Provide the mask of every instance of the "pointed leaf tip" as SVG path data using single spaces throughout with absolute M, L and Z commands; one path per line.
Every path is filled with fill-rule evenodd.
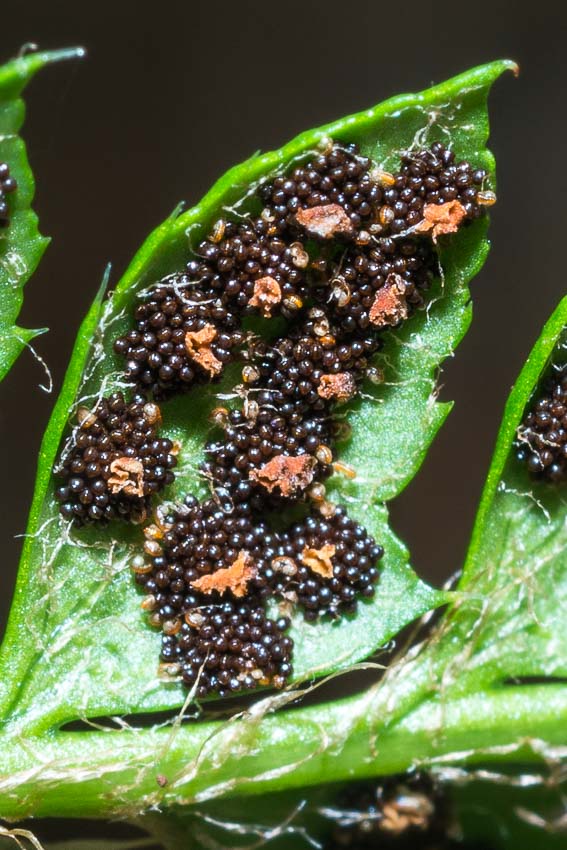
M 520 67 L 518 63 L 514 60 L 510 59 L 502 59 L 490 64 L 493 65 L 500 66 L 500 73 L 503 73 L 505 71 L 511 71 L 516 79 L 520 73 Z

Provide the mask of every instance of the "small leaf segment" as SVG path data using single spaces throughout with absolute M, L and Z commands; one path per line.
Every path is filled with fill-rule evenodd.
M 517 456 L 519 460 L 525 462 L 530 473 L 536 479 L 557 483 L 567 481 L 567 367 L 563 366 L 559 368 L 554 368 L 545 380 L 538 396 L 527 413 L 517 433 Z
M 167 676 L 179 677 L 201 697 L 213 692 L 222 696 L 261 685 L 283 687 L 292 672 L 293 643 L 286 633 L 294 606 L 301 607 L 307 620 L 355 614 L 358 600 L 374 596 L 383 549 L 344 508 L 327 500 L 324 481 L 335 471 L 357 474 L 336 460 L 333 445 L 346 434 L 344 418 L 337 418 L 337 408 L 359 395 L 363 378 L 381 379 L 370 363 L 387 330 L 400 324 L 425 303 L 427 289 L 438 268 L 437 242 L 479 217 L 496 199 L 486 187 L 487 172 L 456 160 L 455 153 L 439 142 L 403 153 L 398 173 L 385 172 L 355 147 L 327 141 L 295 168 L 251 189 L 258 212 L 240 221 L 217 221 L 184 270 L 161 280 L 142 293 L 129 331 L 115 341 L 115 351 L 125 358 L 124 380 L 134 386 L 131 402 L 120 393 L 99 400 L 91 412 L 84 409 L 57 468 L 64 480 L 57 493 L 63 515 L 80 525 L 119 518 L 142 523 L 150 516 L 151 498 L 172 481 L 179 447 L 157 435 L 161 413 L 156 403 L 200 384 L 218 381 L 228 364 L 238 359 L 243 365 L 235 409 L 217 408 L 211 414 L 217 435 L 208 443 L 202 471 L 212 494 L 204 502 L 189 494 L 183 504 L 158 507 L 152 524 L 145 526 L 145 554 L 134 558 L 133 568 L 151 624 L 163 631 L 162 666 Z M 304 518 L 279 532 L 265 522 L 270 512 L 281 512 L 301 502 Z M 250 320 L 282 319 L 286 330 L 269 342 L 250 329 Z M 280 617 L 269 619 L 265 604 L 272 598 L 279 600 Z
M 27 158 L 26 149 L 20 134 L 26 108 L 21 94 L 39 69 L 56 62 L 82 57 L 85 53 L 80 47 L 46 52 L 22 51 L 18 57 L 0 67 L 0 381 L 6 376 L 25 347 L 39 334 L 45 330 L 30 330 L 16 325 L 23 300 L 23 288 L 36 268 L 49 241 L 39 233 L 37 218 L 31 206 L 34 194 L 34 178 Z

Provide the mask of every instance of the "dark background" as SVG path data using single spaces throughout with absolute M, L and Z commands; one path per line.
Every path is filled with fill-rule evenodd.
M 58 392 L 78 325 L 92 299 L 108 260 L 116 281 L 142 240 L 181 199 L 193 205 L 224 170 L 257 150 L 279 146 L 297 132 L 369 106 L 393 94 L 420 89 L 482 62 L 509 56 L 521 64 L 520 79 L 508 75 L 497 83 L 491 100 L 492 146 L 499 161 L 499 202 L 493 213 L 491 256 L 474 284 L 475 318 L 470 332 L 445 370 L 443 397 L 456 400 L 456 407 L 436 441 L 419 476 L 391 508 L 395 527 L 411 548 L 416 569 L 429 579 L 442 580 L 461 565 L 505 397 L 542 324 L 567 287 L 564 275 L 567 175 L 565 160 L 567 66 L 565 62 L 567 4 L 542 2 L 532 14 L 509 2 L 464 4 L 443 2 L 286 2 L 144 2 L 84 3 L 31 1 L 4 9 L 0 29 L 1 59 L 11 58 L 24 42 L 35 41 L 43 48 L 83 44 L 89 52 L 86 61 L 45 69 L 27 91 L 28 117 L 24 131 L 37 181 L 36 207 L 43 231 L 54 239 L 29 286 L 20 322 L 27 327 L 49 326 L 51 332 L 34 343 L 51 370 Z M 0 388 L 0 467 L 2 476 L 1 605 L 7 609 L 27 514 L 41 435 L 55 399 L 37 388 L 45 376 L 30 354 L 25 352 Z

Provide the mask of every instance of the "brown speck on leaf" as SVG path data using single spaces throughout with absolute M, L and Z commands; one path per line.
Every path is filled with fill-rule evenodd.
M 173 444 L 169 454 L 171 454 L 175 457 L 179 454 L 182 448 L 182 443 L 178 440 L 173 440 Z
M 155 425 L 161 425 L 161 413 L 160 409 L 158 405 L 154 403 L 146 403 L 143 409 L 144 415 L 150 424 Z
M 155 610 L 157 606 L 157 601 L 154 595 L 150 594 L 145 596 L 141 603 L 142 610 L 150 612 Z
M 153 523 L 144 528 L 143 532 L 146 539 L 149 540 L 159 540 L 163 539 L 164 534 L 164 530 L 158 525 Z
M 330 518 L 334 516 L 336 512 L 336 505 L 329 501 L 325 500 L 318 505 L 318 509 L 322 516 L 326 519 Z
M 484 191 L 477 192 L 477 203 L 482 206 L 492 206 L 496 203 L 497 199 L 496 195 L 493 191 L 488 190 Z
M 343 475 L 353 481 L 357 476 L 356 470 L 351 466 L 341 461 L 337 461 L 333 463 L 333 467 L 336 472 Z
M 257 571 L 249 553 L 242 549 L 236 559 L 229 567 L 220 569 L 209 575 L 205 575 L 191 583 L 192 587 L 206 594 L 216 591 L 222 594 L 225 590 L 231 590 L 235 597 L 240 598 L 246 595 L 249 581 L 256 577 Z
M 335 554 L 336 550 L 334 544 L 326 544 L 319 549 L 310 548 L 308 547 L 304 548 L 301 554 L 301 559 L 304 565 L 322 577 L 328 579 L 333 577 L 333 569 L 332 558 Z
M 113 494 L 117 494 L 123 492 L 127 495 L 142 498 L 144 494 L 143 487 L 143 465 L 140 461 L 133 458 L 125 457 L 121 457 L 112 461 L 110 465 L 110 471 L 112 474 L 108 479 L 108 484 L 110 489 Z
M 311 234 L 321 239 L 329 239 L 342 234 L 351 235 L 354 231 L 353 224 L 341 206 L 337 204 L 327 204 L 299 210 L 295 217 L 296 222 Z
M 309 263 L 309 256 L 301 242 L 295 242 L 290 245 L 290 252 L 292 257 L 292 261 L 295 267 L 303 269 L 307 267 Z
M 277 608 L 280 616 L 284 617 L 291 617 L 294 612 L 294 608 L 297 602 L 297 596 L 295 593 L 295 600 L 291 600 L 285 599 L 279 602 Z
M 193 628 L 200 629 L 205 621 L 205 616 L 196 609 L 191 609 L 185 613 L 184 618 L 186 623 Z
M 221 242 L 224 237 L 225 232 L 226 228 L 226 222 L 222 219 L 220 219 L 214 224 L 212 232 L 209 238 L 211 242 L 217 244 Z
M 158 666 L 158 676 L 161 680 L 170 681 L 174 677 L 179 676 L 180 670 L 180 665 L 177 663 L 165 663 L 161 662 Z
M 270 318 L 273 306 L 281 302 L 282 296 L 281 288 L 278 282 L 273 278 L 269 276 L 265 276 L 256 280 L 254 284 L 254 292 L 248 303 L 250 306 L 258 308 L 264 317 Z
M 395 274 L 390 274 L 387 278 L 384 286 L 377 292 L 369 313 L 370 323 L 379 328 L 396 325 L 408 317 L 408 310 L 405 293 L 406 289 L 403 279 Z
M 349 372 L 341 372 L 333 374 L 323 374 L 320 379 L 317 391 L 318 395 L 324 399 L 335 399 L 338 401 L 346 401 L 353 397 L 356 393 L 356 383 L 353 375 Z
M 144 543 L 144 551 L 152 557 L 159 557 L 162 553 L 162 548 L 157 540 L 151 539 L 146 539 Z
M 222 370 L 222 364 L 215 356 L 211 348 L 211 343 L 217 338 L 217 330 L 212 324 L 206 324 L 200 331 L 188 331 L 185 336 L 185 346 L 188 356 L 212 376 L 219 374 Z
M 289 578 L 295 576 L 297 572 L 297 565 L 293 558 L 285 556 L 277 556 L 272 560 L 271 565 L 276 572 L 280 572 Z
M 163 788 L 163 787 L 167 786 L 168 782 L 168 781 L 167 777 L 162 774 L 158 774 L 156 777 L 156 781 L 159 786 Z
M 227 408 L 223 407 L 215 407 L 210 413 L 208 417 L 209 421 L 221 428 L 226 426 L 228 419 L 229 412 Z
M 414 231 L 420 233 L 430 233 L 434 244 L 440 235 L 457 232 L 463 220 L 466 216 L 466 212 L 461 203 L 457 200 L 453 200 L 440 205 L 436 204 L 426 204 L 423 210 L 424 219 L 415 226 Z
M 249 474 L 250 479 L 259 483 L 270 493 L 277 487 L 285 498 L 291 496 L 297 491 L 305 489 L 312 482 L 314 474 L 315 459 L 308 455 L 298 455 L 294 456 L 278 455 L 258 469 L 252 469 Z
M 298 602 L 298 597 L 296 592 L 292 590 L 283 591 L 281 595 L 281 600 L 278 604 L 278 610 L 281 616 L 287 616 L 291 617 Z
M 95 423 L 97 418 L 95 414 L 87 408 L 82 406 L 77 409 L 77 420 L 81 428 L 86 430 L 90 427 Z
M 395 185 L 396 179 L 394 175 L 390 172 L 384 170 L 380 167 L 376 167 L 370 170 L 370 175 L 372 179 L 381 185 L 389 188 Z

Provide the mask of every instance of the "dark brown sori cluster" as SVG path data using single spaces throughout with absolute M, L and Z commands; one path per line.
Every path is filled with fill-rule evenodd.
M 98 402 L 92 411 L 84 407 L 79 408 L 77 414 L 78 423 L 74 430 L 69 448 L 64 451 L 57 472 L 67 480 L 55 493 L 63 516 L 80 524 L 118 518 L 140 523 L 147 519 L 151 498 L 175 479 L 172 470 L 176 466 L 175 449 L 172 441 L 156 436 L 161 417 L 158 406 L 138 395 L 130 403 L 126 402 L 122 393 L 117 392 Z
M 359 782 L 353 783 L 340 792 L 335 804 L 321 811 L 333 821 L 332 833 L 324 846 L 326 850 L 340 850 L 344 848 L 359 850 L 435 850 L 489 850 L 487 846 L 466 841 L 459 837 L 460 831 L 452 810 L 451 803 L 442 787 L 425 773 L 390 776 L 380 782 Z
M 206 447 L 202 472 L 212 496 L 202 503 L 190 496 L 146 528 L 145 552 L 132 565 L 152 624 L 163 631 L 162 662 L 168 673 L 177 675 L 201 697 L 213 692 L 225 695 L 263 685 L 283 686 L 291 674 L 292 642 L 286 634 L 289 618 L 271 619 L 266 615 L 266 600 L 276 598 L 286 613 L 298 606 L 308 621 L 354 614 L 358 602 L 374 595 L 383 550 L 344 509 L 327 501 L 324 481 L 335 471 L 356 474 L 334 457 L 334 446 L 344 428 L 335 409 L 358 395 L 363 380 L 376 374 L 370 358 L 380 348 L 383 332 L 402 323 L 420 303 L 437 267 L 436 241 L 478 216 L 495 198 L 484 187 L 486 172 L 455 161 L 454 153 L 440 144 L 403 154 L 399 174 L 384 172 L 355 147 L 326 142 L 318 154 L 260 186 L 251 201 L 261 213 L 238 221 L 219 220 L 181 273 L 163 279 L 141 294 L 131 329 L 115 341 L 115 352 L 125 360 L 125 376 L 149 406 L 195 385 L 219 380 L 227 363 L 239 359 L 243 366 L 238 406 L 213 410 L 214 433 Z M 154 433 L 145 454 L 124 433 L 118 448 L 114 446 L 116 427 L 105 424 L 102 407 L 80 424 L 61 468 L 67 479 L 59 494 L 64 515 L 84 521 L 113 516 L 135 517 L 148 510 L 147 498 L 171 479 L 170 465 L 161 458 Z M 268 342 L 245 327 L 247 316 L 286 319 L 286 332 Z M 272 531 L 265 522 L 271 511 L 303 503 L 304 520 L 283 531 Z M 132 466 L 109 478 L 111 450 L 139 463 L 139 484 Z
M 268 684 L 282 687 L 291 672 L 292 640 L 284 634 L 289 625 L 288 618 L 269 619 L 264 611 L 265 601 L 272 593 L 274 571 L 271 565 L 278 553 L 279 537 L 254 516 L 246 505 L 240 505 L 229 511 L 223 510 L 214 498 L 200 503 L 191 495 L 157 525 L 147 526 L 145 550 L 151 561 L 140 557 L 133 566 L 137 582 L 146 594 L 143 605 L 150 613 L 150 621 L 163 630 L 162 661 L 167 665 L 175 665 L 187 685 L 196 685 L 196 696 L 206 696 L 211 690 L 222 696 Z
M 335 617 L 345 613 L 354 613 L 358 598 L 372 598 L 379 573 L 376 565 L 384 551 L 368 534 L 363 526 L 349 518 L 344 507 L 339 506 L 328 519 L 312 513 L 301 523 L 295 524 L 282 536 L 281 553 L 298 567 L 293 579 L 298 604 L 304 609 L 306 619 L 315 620 L 318 616 L 328 614 Z
M 10 169 L 7 163 L 0 161 L 0 228 L 5 228 L 9 226 L 10 220 L 10 216 L 7 196 L 13 193 L 17 188 L 17 182 L 10 174 Z
M 557 370 L 544 381 L 539 397 L 524 419 L 518 431 L 517 456 L 520 461 L 525 462 L 530 473 L 536 479 L 557 483 L 567 481 L 567 365 Z
M 197 383 L 207 382 L 221 373 L 235 348 L 243 343 L 244 337 L 235 314 L 224 305 L 219 303 L 215 292 L 199 289 L 188 276 L 184 274 L 152 287 L 147 297 L 135 310 L 135 327 L 115 342 L 115 351 L 127 357 L 126 378 L 135 382 L 141 392 L 150 392 L 157 400 L 185 389 Z
M 329 144 L 327 148 L 314 158 L 291 172 L 263 185 L 259 193 L 270 218 L 282 231 L 290 228 L 304 238 L 306 233 L 323 238 L 334 238 L 338 235 L 353 236 L 372 218 L 383 200 L 381 181 L 371 174 L 372 163 L 370 159 L 359 155 L 357 147 L 353 144 L 342 146 Z

